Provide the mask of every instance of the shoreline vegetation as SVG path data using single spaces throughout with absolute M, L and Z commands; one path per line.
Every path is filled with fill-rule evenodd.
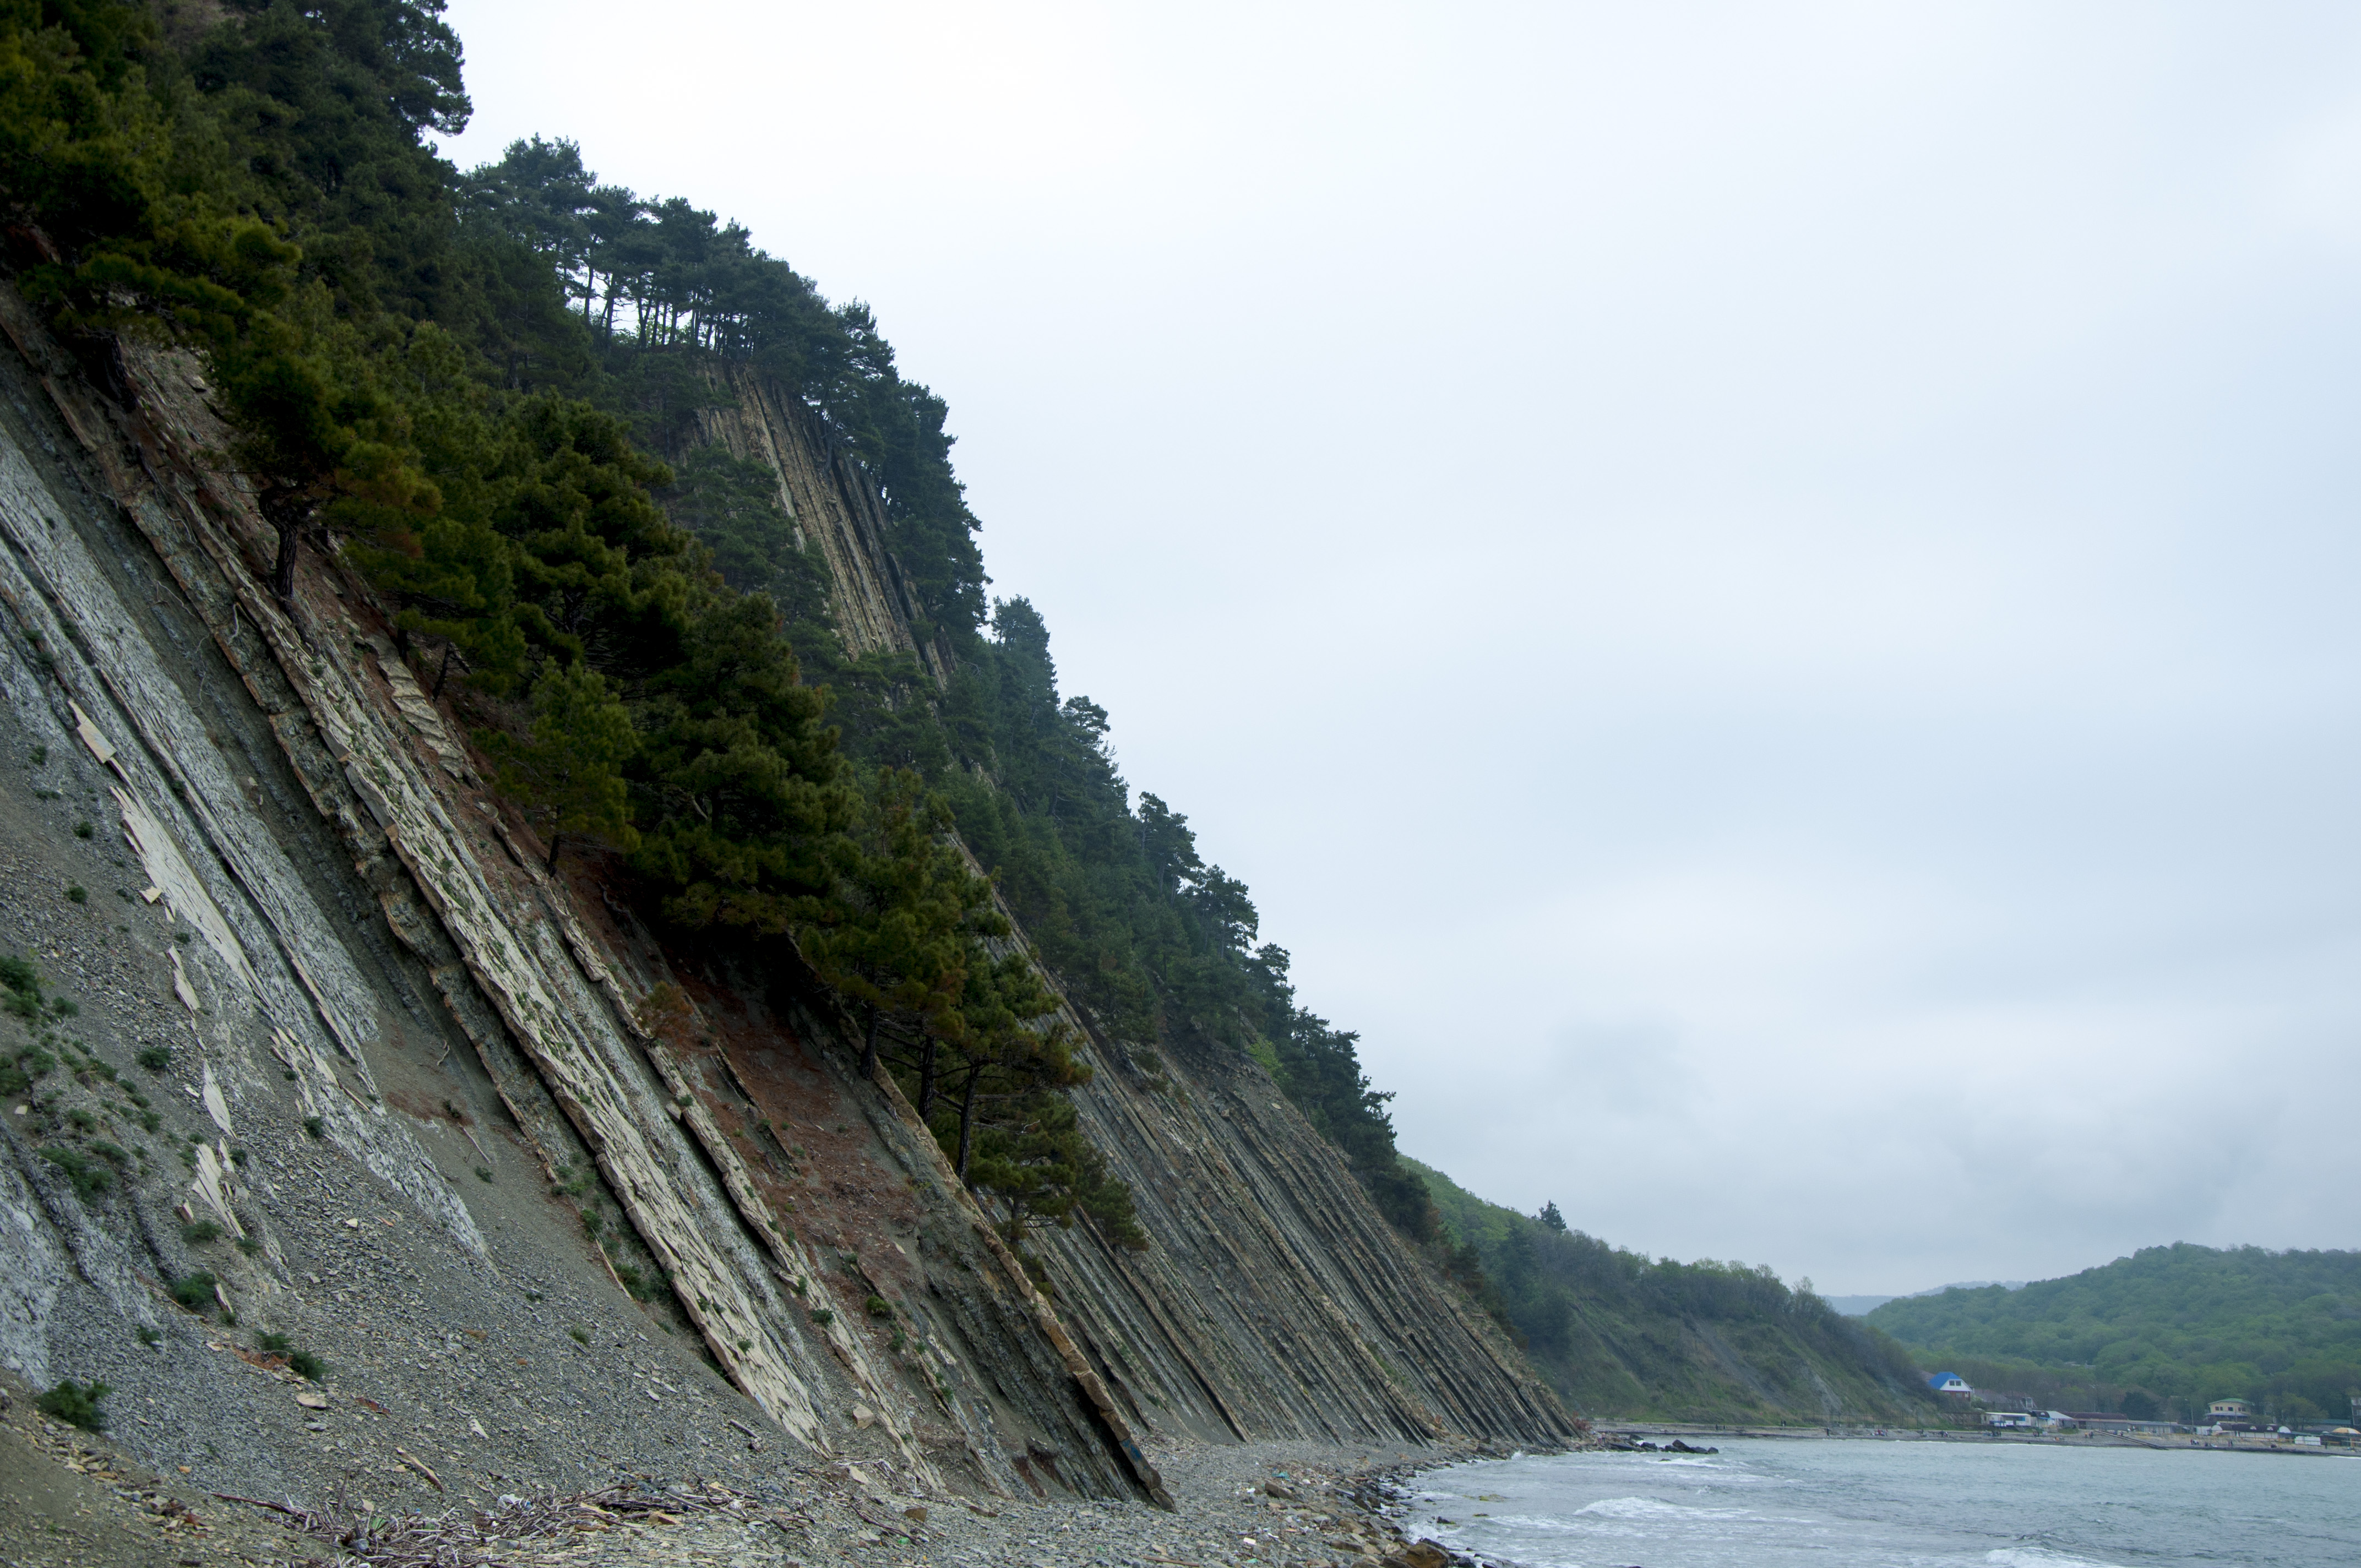
M 2242 1436 L 2152 1435 L 2087 1431 L 2065 1433 L 1949 1427 L 1795 1426 L 1625 1421 L 1609 1420 L 1595 1423 L 1589 1442 L 1575 1447 L 1611 1446 L 1615 1440 L 1675 1439 L 1685 1441 L 1714 1437 L 1829 1441 L 1912 1442 L 1923 1441 L 2064 1448 L 2136 1448 L 2174 1451 L 2191 1449 L 2253 1453 L 2279 1453 L 2348 1459 L 2361 1457 L 2361 1450 L 2339 1446 L 2307 1446 L 2282 1440 Z
M 1422 1180 L 1440 1218 L 1448 1268 L 1493 1315 L 1514 1331 L 1535 1369 L 1568 1404 L 1591 1419 L 1794 1420 L 1823 1413 L 1835 1397 L 1847 1419 L 1906 1424 L 1938 1413 L 1909 1352 L 1876 1326 L 1839 1313 L 1804 1280 L 1786 1285 L 1768 1267 L 1705 1259 L 1684 1263 L 1620 1248 L 1569 1225 L 1554 1201 L 1530 1216 L 1470 1194 L 1443 1173 L 1405 1156 L 1401 1164 Z
M 2268 1425 L 2320 1430 L 2361 1413 L 2361 1251 L 2208 1247 L 2180 1243 L 2151 1247 L 2070 1276 L 2021 1286 L 1954 1287 L 1931 1295 L 1895 1299 L 1874 1310 L 1865 1320 L 1905 1345 L 1928 1373 L 1955 1373 L 2002 1407 L 2100 1410 L 2202 1426 L 2212 1401 L 2238 1398 Z

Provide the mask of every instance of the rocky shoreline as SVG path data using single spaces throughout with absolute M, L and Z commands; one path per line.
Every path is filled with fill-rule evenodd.
M 195 1568 L 347 1562 L 405 1568 L 728 1564 L 734 1568 L 1482 1568 L 1477 1561 L 1403 1533 L 1417 1510 L 1409 1480 L 1422 1469 L 1509 1453 L 1474 1442 L 1403 1448 L 1286 1442 L 1150 1446 L 1177 1508 L 1170 1512 L 1144 1502 L 964 1497 L 927 1491 L 890 1461 L 873 1459 L 779 1465 L 755 1480 L 625 1476 L 595 1490 L 560 1496 L 503 1497 L 490 1507 L 396 1511 L 367 1498 L 227 1497 L 146 1467 L 108 1439 L 48 1420 L 19 1397 L 0 1411 L 0 1561 L 77 1568 Z

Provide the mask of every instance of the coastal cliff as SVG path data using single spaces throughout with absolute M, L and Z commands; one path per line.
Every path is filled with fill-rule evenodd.
M 1064 1021 L 1092 1040 L 1097 1074 L 1073 1093 L 1092 1141 L 1139 1200 L 1152 1248 L 1129 1257 L 1086 1227 L 1049 1232 L 1043 1245 L 1055 1293 L 1093 1365 L 1135 1423 L 1233 1438 L 1399 1436 L 1421 1441 L 1454 1432 L 1515 1443 L 1569 1434 L 1573 1424 L 1495 1325 L 1408 1249 L 1377 1212 L 1334 1148 L 1309 1125 L 1251 1058 L 1201 1056 L 1144 1072 L 1130 1049 L 1069 1003 Z M 884 510 L 865 473 L 829 447 L 820 422 L 784 389 L 742 370 L 720 387 L 730 401 L 699 414 L 701 433 L 736 457 L 772 468 L 787 517 L 829 563 L 834 619 L 851 656 L 879 650 L 918 652 L 941 681 L 951 672 L 949 651 L 916 641 L 902 573 L 884 546 Z
M 990 587 L 941 398 L 905 374 L 866 306 L 838 302 L 713 213 L 602 182 L 572 142 L 533 137 L 464 172 L 437 151 L 468 119 L 459 39 L 431 0 L 191 9 L 95 0 L 0 21 L 13 51 L 0 262 L 0 1383 L 93 1420 L 106 1385 L 123 1442 L 210 1486 L 334 1497 L 342 1513 L 399 1491 L 486 1497 L 657 1473 L 751 1480 L 825 1467 L 881 1496 L 1169 1500 L 1153 1456 L 1247 1442 L 1493 1452 L 1564 1442 L 1631 1390 L 1566 1361 L 1565 1279 L 1536 1295 L 1511 1248 L 1495 1277 L 1401 1154 L 1351 1033 L 1304 1007 L 1245 886 L 1202 853 L 1185 816 L 1117 770 L 1106 709 L 1061 685 L 1038 611 Z M 1774 1316 L 1810 1313 L 1763 1271 L 1664 1264 Z M 1653 1335 L 1697 1294 L 1654 1290 L 1635 1322 Z M 1681 1338 L 1742 1360 L 1732 1332 Z
M 269 591 L 272 538 L 246 480 L 217 459 L 229 444 L 196 360 L 120 343 L 102 385 L 9 294 L 0 488 L 10 800 L 1 838 L 16 887 L 0 933 L 73 1013 L 34 1015 L 20 1044 L 60 1059 L 9 1117 L 0 1216 L 16 1239 L 0 1286 L 0 1359 L 30 1385 L 98 1375 L 146 1417 L 127 1441 L 242 1486 L 269 1475 L 358 1486 L 377 1453 L 443 1454 L 482 1487 L 577 1474 L 582 1452 L 756 1468 L 781 1453 L 870 1455 L 923 1488 L 1156 1497 L 1143 1437 L 1550 1440 L 1576 1430 L 1500 1335 L 1386 1228 L 1339 1159 L 1251 1063 L 1174 1063 L 1152 1084 L 1113 1046 L 1078 1102 L 1143 1200 L 1144 1254 L 1106 1247 L 1087 1225 L 1049 1236 L 1045 1294 L 1004 1245 L 889 1080 L 860 1080 L 849 1024 L 807 974 L 732 972 L 642 925 L 595 856 L 546 871 L 544 846 L 498 795 L 430 661 L 414 669 L 365 586 L 336 561 L 306 552 L 288 604 Z M 710 429 L 777 473 L 786 505 L 828 560 L 847 643 L 946 658 L 918 641 L 862 476 L 824 447 L 800 405 L 749 386 Z M 242 1350 L 231 1321 L 323 1356 L 327 1397 L 371 1411 L 350 1442 L 315 1439 L 285 1355 Z

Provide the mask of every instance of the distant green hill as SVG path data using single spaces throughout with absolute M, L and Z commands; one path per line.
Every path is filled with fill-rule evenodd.
M 1477 1199 L 1433 1168 L 1405 1158 L 1433 1197 L 1453 1247 L 1454 1272 L 1521 1334 L 1533 1365 L 1567 1402 L 1586 1415 L 1681 1420 L 1783 1423 L 1841 1420 L 1905 1424 L 1932 1418 L 1935 1407 L 1905 1350 L 1860 1320 L 1844 1317 L 1810 1291 L 1790 1290 L 1771 1270 L 1732 1263 L 1654 1261 L 1564 1227 L 1553 1207 L 1539 1219 Z
M 2100 1409 L 2161 1409 L 2188 1420 L 2217 1398 L 2246 1398 L 2283 1421 L 2347 1418 L 2361 1389 L 2361 1252 L 2228 1249 L 2178 1244 L 2151 1248 L 2068 1277 L 2029 1284 L 2015 1291 L 1992 1287 L 1891 1300 L 1867 1319 L 1911 1348 L 1924 1366 L 1957 1371 L 1977 1386 L 2039 1394 L 2054 1401 L 2082 1399 Z

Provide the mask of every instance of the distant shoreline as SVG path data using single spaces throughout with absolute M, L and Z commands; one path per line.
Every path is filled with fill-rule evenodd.
M 2197 1451 L 2340 1458 L 2361 1458 L 2361 1448 L 2312 1446 L 2277 1442 L 2240 1442 L 2226 1439 L 2183 1436 L 2167 1438 L 2112 1433 L 2084 1433 L 2069 1436 L 2021 1432 L 1971 1431 L 1943 1428 L 1878 1427 L 1873 1425 L 1793 1426 L 1599 1420 L 1593 1422 L 1593 1434 L 1599 1437 L 1662 1438 L 1736 1437 L 1798 1440 L 1895 1442 L 1942 1442 L 1990 1446 L 2005 1444 L 2073 1449 L 2135 1448 L 2177 1452 Z

